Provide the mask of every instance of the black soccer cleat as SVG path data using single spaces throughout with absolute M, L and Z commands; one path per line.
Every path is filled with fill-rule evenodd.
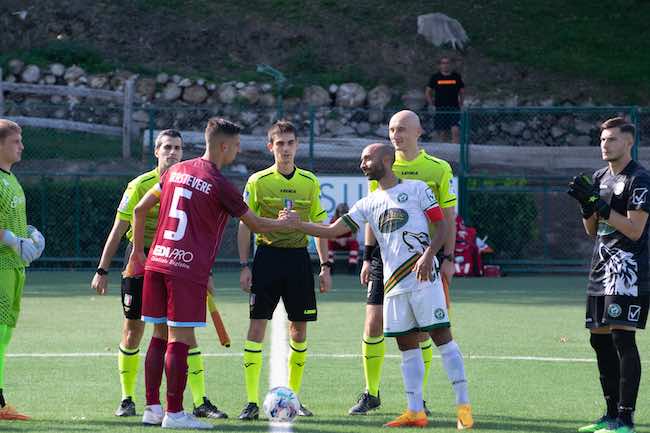
M 115 412 L 115 415 L 119 417 L 123 417 L 136 416 L 136 408 L 134 403 L 131 397 L 127 397 L 126 399 L 122 400 L 119 406 Z
M 365 415 L 370 411 L 379 408 L 381 403 L 379 393 L 376 397 L 371 395 L 367 391 L 360 395 L 356 404 L 349 410 L 348 415 Z
M 301 404 L 298 412 L 298 416 L 306 417 L 310 417 L 314 415 L 313 414 L 311 411 Z
M 426 403 L 426 401 L 423 401 L 423 411 L 424 411 L 426 416 L 429 417 L 432 415 L 431 411 L 427 408 Z
M 249 401 L 238 417 L 239 420 L 244 420 L 248 421 L 255 420 L 259 419 L 259 408 L 257 404 Z
M 224 412 L 220 410 L 213 404 L 210 401 L 207 397 L 203 397 L 203 402 L 199 407 L 194 406 L 193 415 L 196 417 L 200 418 L 225 419 L 229 416 Z

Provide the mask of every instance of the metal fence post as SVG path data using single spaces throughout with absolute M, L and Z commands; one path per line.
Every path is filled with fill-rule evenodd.
M 634 160 L 638 160 L 639 143 L 640 123 L 640 110 L 638 106 L 633 106 L 630 110 L 630 119 L 631 123 L 635 126 L 635 131 L 634 144 L 632 150 L 632 157 Z
M 46 232 L 47 218 L 48 198 L 47 187 L 47 182 L 45 176 L 41 176 L 41 190 L 40 205 L 41 220 L 40 222 L 42 232 Z
M 0 68 L 0 116 L 4 116 L 5 111 L 4 106 L 4 99 L 3 78 L 3 70 L 4 69 Z
M 80 234 L 81 219 L 80 190 L 80 175 L 75 176 L 74 193 L 74 235 L 75 257 L 77 258 L 81 257 Z
M 153 155 L 151 151 L 155 146 L 154 141 L 155 119 L 155 110 L 152 106 L 147 109 L 149 117 L 148 127 L 149 143 L 149 149 L 146 149 L 143 142 L 142 157 L 142 162 L 149 162 L 153 160 Z
M 316 118 L 315 113 L 315 109 L 312 105 L 309 108 L 309 123 L 310 127 L 309 132 L 309 155 L 310 163 L 309 161 L 310 171 L 314 171 L 314 156 L 315 134 L 315 124 Z
M 460 169 L 458 174 L 459 200 L 459 207 L 458 212 L 464 220 L 469 220 L 468 207 L 468 199 L 469 201 L 467 182 L 470 168 L 469 167 L 468 157 L 469 153 L 468 149 L 469 145 L 469 135 L 468 131 L 469 127 L 469 108 L 461 112 L 461 131 L 459 153 Z
M 134 83 L 133 79 L 129 79 L 125 82 L 124 89 L 123 119 L 122 148 L 122 157 L 126 159 L 130 158 L 131 150 L 132 117 L 134 90 Z

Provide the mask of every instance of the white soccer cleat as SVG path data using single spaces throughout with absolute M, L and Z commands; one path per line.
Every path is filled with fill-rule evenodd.
M 142 419 L 142 424 L 150 426 L 158 426 L 162 424 L 164 415 L 161 405 L 150 405 L 145 407 Z
M 179 416 L 170 416 L 167 412 L 162 421 L 162 428 L 177 429 L 211 429 L 215 426 L 206 422 L 201 421 L 191 414 L 185 412 L 181 412 Z

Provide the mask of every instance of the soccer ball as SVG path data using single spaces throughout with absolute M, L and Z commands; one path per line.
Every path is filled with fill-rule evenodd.
M 271 389 L 267 394 L 263 403 L 263 408 L 266 415 L 271 421 L 278 422 L 291 422 L 298 414 L 300 407 L 300 403 L 295 393 L 290 389 L 286 387 L 280 386 Z

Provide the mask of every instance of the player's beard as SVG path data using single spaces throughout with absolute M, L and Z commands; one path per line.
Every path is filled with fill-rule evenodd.
M 366 175 L 369 180 L 379 180 L 384 177 L 385 173 L 385 168 L 380 165 L 373 168 L 372 167 L 368 169 L 367 168 Z

